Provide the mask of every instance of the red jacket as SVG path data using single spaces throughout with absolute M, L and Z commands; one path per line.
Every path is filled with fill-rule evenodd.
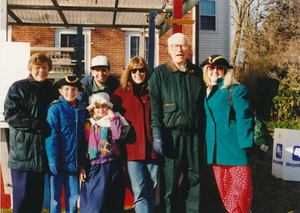
M 151 129 L 150 124 L 150 107 L 151 107 L 148 90 L 145 88 L 142 89 L 140 98 L 139 98 L 133 94 L 133 88 L 130 82 L 130 91 L 125 91 L 121 86 L 116 90 L 111 97 L 111 101 L 114 105 L 114 111 L 120 112 L 127 120 L 130 125 L 130 129 L 128 134 L 124 141 L 126 144 L 126 153 L 127 161 L 138 160 L 143 160 L 156 159 L 157 156 L 153 149 L 153 141 Z M 124 153 L 120 154 L 124 156 Z

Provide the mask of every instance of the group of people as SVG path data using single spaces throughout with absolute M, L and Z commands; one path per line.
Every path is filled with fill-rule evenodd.
M 50 59 L 42 53 L 36 53 L 31 56 L 28 65 L 29 75 L 27 79 L 17 81 L 10 87 L 5 101 L 4 112 L 5 120 L 9 124 L 10 132 L 9 166 L 11 170 L 13 187 L 13 212 L 41 212 L 43 207 L 44 187 L 44 175 L 48 171 L 50 186 L 50 212 L 61 212 L 62 189 L 64 188 L 66 212 L 77 212 L 77 201 L 80 195 L 80 212 L 123 212 L 126 186 L 124 173 L 128 173 L 134 198 L 134 208 L 137 213 L 154 212 L 156 189 L 158 182 L 159 167 L 163 170 L 164 204 L 166 213 L 181 212 L 179 197 L 185 197 L 185 212 L 201 212 L 200 193 L 200 171 L 204 145 L 206 140 L 207 160 L 208 164 L 212 164 L 215 177 L 222 201 L 228 212 L 243 213 L 250 212 L 252 196 L 252 187 L 250 169 L 250 157 L 253 140 L 253 127 L 249 101 L 249 91 L 237 82 L 231 73 L 232 66 L 222 55 L 212 55 L 203 62 L 200 68 L 189 61 L 190 44 L 185 34 L 177 33 L 168 38 L 168 51 L 171 57 L 169 61 L 154 68 L 151 75 L 146 61 L 142 57 L 136 56 L 131 59 L 121 76 L 120 80 L 110 75 L 110 64 L 106 56 L 97 56 L 91 60 L 91 74 L 81 80 L 74 76 L 66 76 L 53 83 L 46 79 L 53 65 Z M 232 98 L 233 107 L 228 97 L 233 85 Z M 54 97 L 55 91 L 59 91 L 60 98 Z

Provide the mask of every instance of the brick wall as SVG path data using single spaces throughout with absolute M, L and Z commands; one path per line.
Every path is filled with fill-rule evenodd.
M 119 76 L 122 74 L 123 70 L 125 67 L 125 32 L 120 30 L 121 29 L 109 28 L 95 28 L 97 29 L 91 31 L 91 59 L 96 56 L 99 55 L 104 55 L 108 58 L 111 65 L 111 74 L 114 75 Z
M 98 55 L 103 55 L 107 56 L 110 62 L 111 66 L 111 73 L 116 76 L 120 76 L 123 71 L 125 67 L 125 32 L 119 29 L 111 28 L 96 28 L 93 30 L 91 30 L 91 58 L 92 58 Z M 30 42 L 30 46 L 45 47 L 53 47 L 55 43 L 55 28 L 48 27 L 32 26 L 12 26 L 12 42 Z M 167 46 L 167 40 L 172 34 L 172 29 L 169 29 L 163 36 L 159 38 L 159 64 L 163 64 L 170 59 Z M 192 29 L 193 25 L 189 25 L 185 24 L 182 28 L 184 34 L 188 36 L 191 46 L 192 44 L 193 31 Z M 192 19 L 192 12 L 186 14 L 183 18 L 186 19 Z M 189 59 L 192 60 L 192 52 L 190 52 Z
M 12 42 L 29 42 L 31 47 L 37 46 L 38 47 L 54 47 L 55 41 L 55 29 L 50 27 L 30 26 L 13 26 L 12 29 Z

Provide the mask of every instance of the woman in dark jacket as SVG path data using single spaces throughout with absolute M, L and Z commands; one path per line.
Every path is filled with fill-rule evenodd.
M 155 192 L 157 181 L 159 163 L 157 159 L 157 156 L 153 150 L 153 142 L 150 124 L 150 103 L 148 90 L 149 70 L 147 63 L 143 58 L 135 56 L 131 59 L 121 77 L 121 85 L 114 93 L 111 98 L 114 105 L 114 110 L 122 113 L 131 126 L 128 134 L 125 140 L 126 146 L 126 153 L 121 153 L 121 155 L 126 155 L 127 167 L 131 182 L 132 188 L 134 195 L 134 201 L 135 211 L 138 213 L 142 213 L 153 212 L 155 201 Z
M 51 59 L 41 53 L 35 53 L 30 58 L 28 65 L 28 69 L 30 73 L 27 79 L 20 80 L 12 84 L 7 94 L 4 105 L 4 113 L 5 121 L 9 124 L 10 134 L 9 166 L 11 170 L 13 189 L 13 212 L 41 212 L 42 208 L 44 193 L 44 173 L 48 170 L 48 166 L 45 148 L 45 139 L 50 133 L 50 127 L 47 126 L 46 118 L 47 112 L 46 107 L 52 102 L 51 93 L 52 83 L 46 79 L 52 67 L 52 63 Z
M 213 164 L 213 169 L 218 188 L 224 205 L 228 212 L 241 213 L 248 213 L 250 209 L 252 197 L 252 188 L 250 168 L 250 157 L 247 151 L 253 146 L 253 139 L 252 116 L 249 104 L 249 93 L 246 87 L 242 85 L 236 85 L 232 93 L 232 97 L 233 109 L 228 98 L 233 84 L 238 84 L 234 79 L 229 69 L 233 68 L 224 57 L 219 55 L 212 55 L 205 60 L 202 64 L 203 70 L 203 79 L 207 86 L 208 86 L 204 105 L 207 118 L 206 138 L 207 150 L 207 160 L 209 164 Z

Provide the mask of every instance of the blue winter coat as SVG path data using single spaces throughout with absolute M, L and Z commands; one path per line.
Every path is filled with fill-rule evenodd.
M 231 103 L 228 99 L 230 88 L 220 89 L 223 85 L 223 78 L 219 78 L 216 85 L 212 86 L 211 92 L 209 94 L 205 99 L 205 108 L 207 119 L 206 137 L 207 149 L 207 160 L 209 164 L 216 163 L 216 164 L 233 166 L 244 165 L 250 165 L 250 160 L 244 149 L 252 147 L 253 143 L 253 119 L 249 104 L 249 93 L 246 87 L 242 85 L 235 86 L 232 94 L 232 98 L 235 114 L 235 119 L 230 117 Z
M 48 109 L 47 121 L 51 128 L 51 136 L 46 139 L 46 149 L 49 165 L 50 166 L 59 166 L 60 170 L 67 171 L 77 171 L 78 165 L 78 159 L 80 146 L 82 139 L 86 112 L 85 107 L 81 102 L 77 100 L 76 107 L 70 104 L 60 96 L 59 100 L 56 101 L 51 104 Z

